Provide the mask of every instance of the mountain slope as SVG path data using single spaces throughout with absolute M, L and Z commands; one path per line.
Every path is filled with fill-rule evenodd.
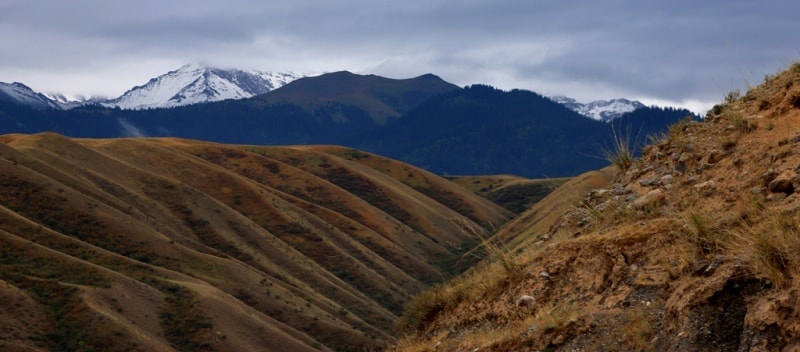
M 25 85 L 17 82 L 9 83 L 0 82 L 0 100 L 9 103 L 29 107 L 35 109 L 61 109 L 61 105 L 42 94 L 34 91 Z
M 340 71 L 296 80 L 277 90 L 256 99 L 273 104 L 292 104 L 300 106 L 309 111 L 328 111 L 340 119 L 347 120 L 347 113 L 342 107 L 354 107 L 367 113 L 377 125 L 384 125 L 391 119 L 397 118 L 410 109 L 435 96 L 456 90 L 459 88 L 432 74 L 428 74 L 408 79 L 393 79 L 372 75 L 360 75 L 345 71 Z
M 190 64 L 152 79 L 144 85 L 132 88 L 117 98 L 102 102 L 106 106 L 127 109 L 142 109 L 171 107 L 233 99 L 242 99 L 265 93 L 303 76 L 295 73 L 275 73 L 258 71 L 228 70 L 207 67 L 195 64 Z
M 510 213 L 448 181 L 408 165 L 363 152 L 336 147 L 273 147 L 224 145 L 181 139 L 76 140 L 53 134 L 0 135 L 0 292 L 18 303 L 0 313 L 4 328 L 0 336 L 5 346 L 75 349 L 79 344 L 101 350 L 354 350 L 381 346 L 393 340 L 392 323 L 412 294 L 429 284 L 446 278 L 453 271 L 452 259 L 475 241 L 473 230 L 482 231 L 511 217 Z
M 604 167 L 608 163 L 603 157 L 603 149 L 610 145 L 614 129 L 631 134 L 632 149 L 636 149 L 636 138 L 662 132 L 666 126 L 690 114 L 687 110 L 644 108 L 633 112 L 636 116 L 624 116 L 609 124 L 587 118 L 561 105 L 533 92 L 521 90 L 504 91 L 481 85 L 475 85 L 432 98 L 380 130 L 369 132 L 345 143 L 356 147 L 410 163 L 444 175 L 514 174 L 534 178 L 572 176 L 593 169 Z
M 795 64 L 786 71 L 771 77 L 742 97 L 734 92 L 708 113 L 705 123 L 683 121 L 645 148 L 644 155 L 627 170 L 619 170 L 609 185 L 599 185 L 559 216 L 538 217 L 541 208 L 535 207 L 499 231 L 494 239 L 497 249 L 489 260 L 448 284 L 421 294 L 403 315 L 401 327 L 409 333 L 393 350 L 461 350 L 524 351 L 533 350 L 786 351 L 800 348 L 800 290 L 800 251 L 798 193 L 800 181 L 797 127 L 800 123 L 800 64 Z
M 339 72 L 294 81 L 278 89 L 253 98 L 152 110 L 126 110 L 87 106 L 64 111 L 39 111 L 17 107 L 5 107 L 0 101 L 0 133 L 31 133 L 53 131 L 76 137 L 179 137 L 227 143 L 279 145 L 314 144 L 337 144 L 372 152 L 416 165 L 439 174 L 513 174 L 533 178 L 571 176 L 607 165 L 602 149 L 613 144 L 614 129 L 622 134 L 628 134 L 638 154 L 638 144 L 648 136 L 663 133 L 667 126 L 691 113 L 686 110 L 646 107 L 617 118 L 612 125 L 589 119 L 533 92 L 520 90 L 503 91 L 480 85 L 460 89 L 432 75 L 402 80 Z

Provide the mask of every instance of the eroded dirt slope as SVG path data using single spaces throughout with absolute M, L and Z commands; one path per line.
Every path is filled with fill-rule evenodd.
M 537 225 L 536 217 L 523 215 L 511 224 L 522 239 L 505 234 L 495 242 L 493 259 L 445 285 L 437 286 L 417 297 L 401 319 L 399 327 L 409 334 L 394 349 L 423 351 L 638 350 L 671 351 L 795 351 L 800 349 L 800 156 L 800 64 L 796 64 L 742 96 L 735 92 L 710 111 L 704 123 L 685 121 L 674 126 L 662 136 L 655 136 L 641 159 L 619 172 L 609 185 L 596 188 L 554 221 L 547 231 L 524 231 Z M 534 307 L 518 303 L 524 294 L 536 300 Z M 513 250 L 502 250 L 505 243 L 512 243 Z

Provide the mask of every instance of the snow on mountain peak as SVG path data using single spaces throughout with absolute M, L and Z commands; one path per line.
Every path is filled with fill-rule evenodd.
M 251 70 L 229 70 L 207 67 L 203 65 L 191 63 L 152 79 L 143 85 L 132 88 L 118 98 L 107 101 L 102 105 L 118 107 L 124 109 L 139 109 L 171 107 L 230 99 L 240 99 L 250 97 L 268 92 L 305 75 L 294 73 L 279 73 Z
M 27 86 L 18 82 L 8 83 L 0 82 L 0 100 L 3 100 L 18 104 L 32 107 L 38 109 L 61 109 L 61 106 L 56 102 L 48 98 L 42 94 L 36 92 Z
M 631 101 L 627 99 L 621 98 L 609 100 L 598 100 L 584 104 L 578 102 L 574 99 L 562 96 L 553 96 L 548 98 L 555 102 L 559 103 L 572 110 L 582 115 L 601 121 L 608 122 L 637 109 L 645 107 L 645 105 L 638 101 Z

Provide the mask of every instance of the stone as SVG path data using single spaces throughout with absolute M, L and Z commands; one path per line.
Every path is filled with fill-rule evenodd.
M 665 193 L 660 189 L 655 189 L 650 191 L 641 197 L 636 199 L 631 202 L 631 206 L 638 209 L 651 208 L 659 205 L 665 201 L 666 197 Z
M 622 195 L 629 194 L 633 191 L 631 189 L 624 187 L 620 187 L 622 186 L 618 187 L 615 187 L 613 191 L 612 191 L 614 195 Z
M 520 308 L 524 308 L 530 311 L 534 309 L 535 307 L 535 298 L 531 296 L 527 295 L 521 295 L 516 301 L 516 306 Z
M 600 189 L 595 192 L 595 195 L 598 197 L 604 197 L 609 194 L 610 194 L 610 191 L 605 189 Z
M 775 193 L 779 193 L 790 194 L 794 192 L 793 180 L 797 175 L 792 171 L 785 171 L 779 174 L 768 183 L 767 188 L 770 192 Z
M 714 181 L 706 181 L 696 185 L 695 184 L 693 188 L 699 192 L 702 195 L 707 197 L 713 194 L 716 190 L 716 185 Z
M 661 184 L 668 185 L 673 183 L 674 179 L 673 175 L 667 174 L 663 176 L 662 176 L 660 180 Z
M 766 186 L 780 174 L 774 169 L 770 169 L 764 173 L 760 176 L 760 178 L 764 186 Z
M 720 161 L 721 161 L 724 156 L 724 155 L 720 150 L 714 149 L 708 152 L 707 163 L 710 164 L 715 164 Z
M 767 200 L 772 201 L 781 201 L 787 198 L 787 194 L 778 192 L 779 193 L 772 193 L 767 196 Z
M 540 276 L 545 278 L 549 278 L 550 276 L 549 272 L 543 271 L 539 273 Z

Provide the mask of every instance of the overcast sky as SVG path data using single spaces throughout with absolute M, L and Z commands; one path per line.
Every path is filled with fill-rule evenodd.
M 565 95 L 583 102 L 619 97 L 639 99 L 646 103 L 678 105 L 704 111 L 730 91 L 761 83 L 765 74 L 778 73 L 800 57 L 800 1 L 732 1 L 680 0 L 676 1 L 522 0 L 326 0 L 256 1 L 148 0 L 126 1 L 96 0 L 0 0 L 0 82 L 22 82 L 41 92 L 60 92 L 73 97 L 99 95 L 115 97 L 132 87 L 188 63 L 197 62 L 218 67 L 303 72 L 351 71 L 404 79 L 430 72 L 460 86 L 481 82 L 503 89 L 521 88 L 549 95 Z

